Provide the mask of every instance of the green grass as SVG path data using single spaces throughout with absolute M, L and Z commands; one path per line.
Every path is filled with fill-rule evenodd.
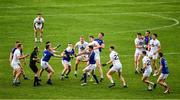
M 23 99 L 21 98 L 29 99 L 47 99 L 51 98 L 56 99 L 118 99 L 122 98 L 135 99 L 143 99 L 147 98 L 154 99 L 180 99 L 180 82 L 179 77 L 180 67 L 180 47 L 179 43 L 180 39 L 180 26 L 177 22 L 180 18 L 180 2 L 177 0 L 87 0 L 15 0 L 0 0 L 0 65 L 0 99 Z M 63 68 L 61 63 L 61 59 L 52 58 L 50 62 L 55 71 L 53 78 L 54 85 L 50 86 L 45 84 L 47 78 L 46 76 L 46 72 L 43 74 L 41 87 L 33 87 L 33 74 L 28 65 L 25 68 L 26 74 L 32 79 L 27 81 L 21 80 L 22 84 L 18 87 L 12 86 L 12 70 L 8 61 L 9 51 L 13 48 L 15 40 L 20 40 L 24 45 L 24 52 L 31 54 L 34 44 L 34 43 L 32 22 L 38 12 L 42 12 L 45 19 L 44 37 L 44 41 L 50 40 L 54 46 L 59 43 L 63 46 L 58 51 L 62 51 L 66 46 L 68 42 L 76 43 L 78 40 L 80 35 L 85 35 L 87 42 L 89 34 L 97 36 L 98 32 L 105 32 L 105 39 L 106 47 L 101 54 L 102 62 L 106 62 L 109 57 L 108 47 L 111 45 L 115 45 L 120 56 L 123 67 L 123 74 L 129 87 L 124 89 L 118 85 L 120 83 L 115 75 L 114 76 L 116 87 L 111 89 L 107 88 L 109 82 L 106 77 L 104 82 L 97 86 L 89 82 L 88 86 L 82 87 L 79 81 L 83 69 L 86 64 L 81 64 L 79 68 L 79 78 L 74 78 L 73 71 L 70 74 L 70 78 L 64 81 L 59 81 L 59 75 Z M 134 75 L 133 64 L 134 44 L 134 40 L 136 36 L 136 32 L 140 32 L 144 33 L 147 29 L 157 33 L 162 46 L 162 51 L 166 54 L 165 57 L 167 58 L 170 74 L 167 80 L 168 84 L 171 86 L 173 93 L 165 95 L 162 93 L 164 89 L 158 85 L 157 89 L 151 92 L 146 91 L 146 86 L 141 81 L 141 75 Z M 41 57 L 44 47 L 44 43 L 38 45 L 41 51 L 39 57 Z M 104 76 L 109 68 L 103 68 Z M 157 77 L 151 77 L 150 80 L 156 81 Z M 73 69 L 75 60 L 72 61 Z M 169 25 L 176 24 L 178 25 L 169 26 Z M 29 58 L 26 63 L 29 64 Z M 38 65 L 39 69 L 40 65 Z

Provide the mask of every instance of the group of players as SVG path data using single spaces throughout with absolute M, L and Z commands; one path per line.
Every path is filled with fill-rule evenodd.
M 74 57 L 76 58 L 74 75 L 77 77 L 78 67 L 79 63 L 82 62 L 86 62 L 86 66 L 83 70 L 83 74 L 81 79 L 82 83 L 81 85 L 83 86 L 87 84 L 87 77 L 90 77 L 90 72 L 95 82 L 95 84 L 98 84 L 104 80 L 102 66 L 105 66 L 111 63 L 109 71 L 106 74 L 111 83 L 108 87 L 110 88 L 116 85 L 112 77 L 112 76 L 116 71 L 118 74 L 118 78 L 122 81 L 123 87 L 127 88 L 127 85 L 122 75 L 122 65 L 119 58 L 118 54 L 115 50 L 115 46 L 111 46 L 109 47 L 110 55 L 110 59 L 107 63 L 101 64 L 100 55 L 102 51 L 105 47 L 105 44 L 103 40 L 105 34 L 101 32 L 98 34 L 98 38 L 95 39 L 94 36 L 89 36 L 89 43 L 85 41 L 83 36 L 80 36 L 80 40 L 73 46 L 73 44 L 72 43 L 68 43 L 67 48 L 59 55 L 56 54 L 56 49 L 60 47 L 60 45 L 57 45 L 59 46 L 53 48 L 49 40 L 47 43 L 46 41 L 45 48 L 43 51 L 43 55 L 41 59 L 38 56 L 39 49 L 38 47 L 34 47 L 34 49 L 30 56 L 30 61 L 29 65 L 35 75 L 34 78 L 34 86 L 39 86 L 40 84 L 41 78 L 40 78 L 43 72 L 43 71 L 47 71 L 48 75 L 48 77 L 47 84 L 52 85 L 52 81 L 51 78 L 54 72 L 54 70 L 49 63 L 50 60 L 52 56 L 55 57 L 62 58 L 62 64 L 64 68 L 60 76 L 61 81 L 65 79 L 63 78 L 68 78 L 69 73 L 70 73 L 72 68 L 71 63 L 72 58 Z M 150 31 L 147 31 L 145 36 L 142 36 L 141 33 L 137 33 L 137 37 L 135 40 L 136 51 L 135 52 L 135 73 L 137 74 L 141 72 L 143 73 L 142 81 L 148 85 L 148 90 L 151 91 L 152 89 L 152 85 L 155 89 L 156 85 L 156 84 L 148 80 L 151 74 L 152 71 L 151 64 L 154 68 L 154 73 L 153 77 L 154 76 L 160 75 L 157 81 L 157 83 L 165 87 L 165 89 L 166 89 L 164 93 L 169 93 L 169 87 L 165 82 L 169 72 L 168 71 L 167 62 L 163 56 L 163 53 L 160 52 L 160 43 L 157 39 L 157 34 L 153 34 L 151 38 L 150 33 Z M 24 77 L 24 79 L 29 79 L 24 75 L 23 66 L 19 60 L 27 58 L 30 55 L 24 55 L 22 51 L 23 51 L 23 44 L 18 41 L 17 40 L 15 47 L 10 54 L 10 62 L 13 69 L 13 74 L 14 78 L 13 81 L 13 85 L 18 86 L 20 83 L 19 79 L 22 73 Z M 37 32 L 40 31 L 40 42 L 43 42 L 42 39 L 44 20 L 40 14 L 39 13 L 37 17 L 34 21 L 34 30 L 35 42 L 38 42 L 37 37 Z M 100 75 L 100 79 L 96 76 L 95 72 L 96 66 L 98 70 Z M 159 57 L 160 61 L 160 67 L 158 70 L 156 62 Z M 40 63 L 42 69 L 38 70 L 36 63 Z M 140 62 L 142 55 L 143 57 L 142 62 L 143 66 L 144 67 L 140 68 Z M 78 49 L 78 52 L 76 52 L 76 49 Z
M 150 31 L 146 31 L 145 36 L 141 36 L 143 35 L 141 33 L 137 33 L 137 38 L 135 40 L 135 46 L 136 48 L 134 57 L 135 65 L 135 73 L 137 74 L 141 72 L 143 73 L 142 81 L 147 84 L 149 92 L 150 91 L 152 91 L 152 85 L 155 89 L 156 87 L 156 83 L 151 82 L 148 78 L 149 78 L 152 72 L 152 66 L 154 70 L 153 69 L 154 73 L 153 76 L 159 76 L 158 80 L 157 78 L 157 83 L 164 87 L 165 89 L 164 93 L 169 93 L 170 89 L 166 82 L 164 81 L 167 79 L 169 72 L 166 59 L 163 57 L 163 53 L 159 51 L 161 50 L 160 41 L 157 39 L 158 35 L 154 33 L 155 34 L 150 35 Z M 160 64 L 159 70 L 157 67 L 157 60 L 159 58 Z M 142 57 L 142 68 L 139 68 L 140 64 L 140 61 Z

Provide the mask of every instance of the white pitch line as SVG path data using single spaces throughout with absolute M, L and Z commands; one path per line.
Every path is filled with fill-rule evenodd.
M 104 6 L 119 5 L 139 5 L 144 4 L 148 5 L 157 4 L 172 3 L 180 3 L 179 1 L 173 1 L 171 2 L 130 2 L 124 3 L 126 2 L 122 3 L 117 3 L 103 4 L 68 4 L 54 5 L 40 6 L 25 6 L 17 5 L 13 6 L 9 7 L 11 6 L 6 7 L 4 6 L 5 7 L 1 6 L 0 9 L 3 8 L 11 9 L 18 8 L 27 8 L 42 7 L 80 7 L 95 6 Z
M 142 31 L 151 30 L 155 30 L 159 29 L 168 28 L 175 26 L 179 24 L 179 21 L 176 19 L 171 17 L 167 17 L 156 14 L 144 12 L 136 12 L 130 13 L 126 12 L 128 13 L 107 13 L 99 14 L 101 13 L 93 14 L 94 13 L 88 14 L 82 14 L 84 13 L 80 14 L 65 14 L 51 15 L 45 15 L 48 16 L 54 16 L 69 15 L 89 15 L 87 16 L 93 15 L 91 16 L 96 15 L 112 15 L 127 14 L 139 14 L 140 16 L 144 15 L 142 16 L 146 15 L 144 16 L 148 15 L 158 17 L 162 19 L 174 21 L 175 23 L 168 25 L 157 27 L 145 29 L 133 30 L 126 31 L 114 32 L 112 33 L 120 33 L 135 32 Z M 11 38 L 15 38 L 13 37 L 8 37 Z M 46 36 L 50 36 L 52 35 L 48 35 Z

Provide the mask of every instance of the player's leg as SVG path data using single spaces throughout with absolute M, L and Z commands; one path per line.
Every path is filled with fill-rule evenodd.
M 97 60 L 96 58 L 96 62 L 100 76 L 100 82 L 102 82 L 104 78 L 103 73 L 102 66 L 100 61 L 100 57 L 99 56 Z
M 126 82 L 123 76 L 122 75 L 122 71 L 120 70 L 116 71 L 118 72 L 118 76 L 121 81 L 122 81 L 123 87 L 127 88 Z
M 94 84 L 99 84 L 99 82 L 97 76 L 95 74 L 95 69 L 92 69 L 91 73 L 93 77 L 93 79 L 94 79 L 96 83 Z
M 110 88 L 116 85 L 115 84 L 115 83 L 112 77 L 112 76 L 115 72 L 115 70 L 112 70 L 112 67 L 107 73 L 106 75 L 108 79 L 109 79 L 111 83 L 108 87 Z
M 46 70 L 48 73 L 48 79 L 47 84 L 52 85 L 52 83 L 51 78 L 54 72 L 53 68 L 48 64 L 47 63 L 48 68 L 47 66 Z
M 64 75 L 68 69 L 68 64 L 66 64 L 63 60 L 62 63 L 64 67 L 64 68 L 61 74 L 60 79 L 63 80 L 64 79 Z
M 14 80 L 13 81 L 13 85 L 17 85 L 16 86 L 18 85 L 19 78 L 21 74 L 21 72 L 22 72 L 20 67 L 15 69 L 16 70 L 16 74 Z
M 40 29 L 40 42 L 43 42 L 43 29 Z
M 65 78 L 68 78 L 68 76 L 71 71 L 71 65 L 68 65 L 68 68 L 66 72 Z
M 80 60 L 78 56 L 75 63 L 75 71 L 74 74 L 76 78 L 77 76 L 77 74 L 78 66 L 80 62 Z
M 44 70 L 44 69 L 41 68 L 39 72 L 39 79 L 41 77 Z
M 152 62 L 153 67 L 154 71 L 154 72 L 153 76 L 157 76 L 157 56 L 159 55 L 153 55 Z
M 38 29 L 34 28 L 34 36 L 35 42 L 38 42 L 37 37 L 37 30 Z
M 138 56 L 139 54 L 137 50 L 136 49 L 134 56 L 134 62 L 135 74 L 138 74 L 138 68 L 137 64 Z
M 30 79 L 26 76 L 23 65 L 21 64 L 22 75 L 23 75 L 24 80 L 28 80 Z
M 91 71 L 91 67 L 90 69 L 91 65 L 89 65 L 83 69 L 83 75 L 81 81 L 83 81 L 83 83 L 81 85 L 83 86 L 87 84 L 87 73 Z
M 166 74 L 161 74 L 158 79 L 157 82 L 157 83 L 165 88 L 164 94 L 165 93 L 169 93 L 169 87 L 165 81 L 168 75 Z
M 34 73 L 34 86 L 39 86 L 40 85 L 38 75 L 38 69 L 36 65 L 32 64 L 30 64 L 30 67 L 31 69 Z

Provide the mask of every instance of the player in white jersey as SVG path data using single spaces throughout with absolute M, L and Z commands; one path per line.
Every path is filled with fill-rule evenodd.
M 150 59 L 147 55 L 147 52 L 146 51 L 142 51 L 143 60 L 142 58 L 143 66 L 144 67 L 140 70 L 143 72 L 142 81 L 147 84 L 148 88 L 148 91 L 152 91 L 152 87 L 153 85 L 154 89 L 156 88 L 156 84 L 152 82 L 148 79 L 150 76 L 152 72 L 151 64 L 151 60 Z
M 88 42 L 85 41 L 83 36 L 80 36 L 80 41 L 75 44 L 74 49 L 75 51 L 77 47 L 78 51 L 78 54 L 82 53 L 83 52 L 84 52 L 88 45 Z M 75 71 L 74 74 L 76 78 L 77 76 L 77 74 L 78 66 L 80 62 L 80 61 L 87 62 L 88 60 L 88 55 L 84 54 L 82 55 L 77 57 L 76 60 L 75 67 Z
M 23 49 L 23 47 L 21 43 L 18 43 L 17 46 L 16 50 L 14 51 L 11 63 L 11 65 L 15 72 L 15 77 L 13 81 L 13 85 L 17 85 L 16 86 L 18 85 L 18 80 L 21 74 L 22 74 L 22 70 L 20 62 L 20 59 L 23 59 L 29 56 L 30 55 L 21 55 L 21 51 L 19 51 Z
M 110 46 L 110 50 L 109 48 L 110 52 L 110 60 L 105 64 L 102 65 L 105 66 L 108 64 L 111 64 L 112 62 L 113 65 L 107 73 L 107 75 L 108 79 L 112 82 L 111 83 L 108 87 L 110 88 L 114 86 L 115 86 L 115 82 L 113 81 L 112 76 L 115 72 L 118 72 L 118 76 L 121 81 L 122 81 L 123 85 L 123 87 L 127 87 L 126 83 L 122 75 L 122 65 L 118 56 L 118 54 L 115 50 L 114 52 L 114 46 Z
M 103 78 L 103 72 L 100 60 L 100 51 L 99 50 L 101 47 L 97 41 L 94 41 L 94 36 L 89 36 L 89 45 L 92 45 L 94 48 L 95 56 L 96 64 L 98 68 L 100 75 L 101 79 L 100 77 L 100 82 L 102 82 Z
M 152 40 L 150 40 L 150 44 L 149 42 L 150 48 L 148 56 L 152 59 L 152 65 L 154 69 L 154 73 L 153 76 L 157 76 L 157 61 L 156 61 L 158 57 L 158 53 L 161 49 L 160 43 L 158 39 L 157 41 L 157 34 L 154 33 L 152 36 Z
M 144 47 L 144 40 L 141 34 L 142 33 L 137 33 L 137 38 L 135 40 L 135 46 L 136 48 L 134 56 L 134 61 L 135 69 L 135 73 L 139 73 L 139 68 L 140 60 L 142 56 L 142 52 L 144 49 L 143 45 Z
M 40 15 L 42 14 L 37 14 L 37 16 L 34 20 L 34 25 L 33 23 L 34 27 L 34 32 L 35 42 L 38 42 L 37 37 L 37 33 L 39 30 L 40 34 L 40 42 L 42 42 L 43 32 L 44 22 L 44 18 Z

